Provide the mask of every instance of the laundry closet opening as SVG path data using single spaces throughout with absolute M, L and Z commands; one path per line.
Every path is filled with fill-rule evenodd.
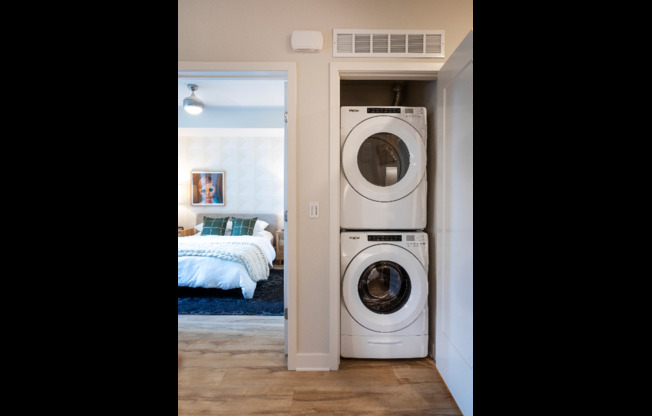
M 428 256 L 432 264 L 428 268 L 428 296 L 426 301 L 428 305 L 428 353 L 432 356 L 434 341 L 434 264 L 434 206 L 435 140 L 435 122 L 437 82 L 437 74 L 442 65 L 436 64 L 415 64 L 381 63 L 372 64 L 350 63 L 331 64 L 331 80 L 335 86 L 335 94 L 331 94 L 331 129 L 338 134 L 331 134 L 331 152 L 338 152 L 338 157 L 332 157 L 335 162 L 331 168 L 339 173 L 342 168 L 344 155 L 340 136 L 342 127 L 341 108 L 349 106 L 372 107 L 424 107 L 426 114 L 427 160 L 425 177 L 427 177 L 427 223 L 423 231 L 427 231 L 428 247 Z M 402 172 L 400 164 L 401 141 L 393 142 L 391 137 L 378 138 L 392 144 L 390 147 L 396 150 L 396 157 L 392 158 L 397 164 L 393 169 L 386 162 L 380 170 L 376 162 L 370 172 L 365 172 L 359 159 L 360 174 L 369 182 L 381 188 L 394 187 L 407 172 Z M 348 229 L 340 212 L 331 228 L 331 238 L 339 240 L 340 233 Z M 339 268 L 331 277 L 333 294 L 341 291 L 341 272 Z M 340 188 L 345 185 L 339 184 L 332 186 L 335 199 L 333 210 L 339 211 L 341 202 Z M 338 246 L 334 244 L 331 253 L 334 262 L 339 261 L 340 251 Z M 382 154 L 378 154 L 378 146 L 370 146 L 376 148 L 372 158 L 385 160 Z M 391 112 L 391 109 L 377 109 L 378 112 Z M 365 158 L 362 150 L 357 158 Z M 350 158 L 350 151 L 345 155 Z

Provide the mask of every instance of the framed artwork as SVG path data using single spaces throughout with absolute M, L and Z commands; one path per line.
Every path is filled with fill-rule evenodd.
M 191 205 L 200 206 L 221 206 L 225 205 L 225 171 L 191 171 Z

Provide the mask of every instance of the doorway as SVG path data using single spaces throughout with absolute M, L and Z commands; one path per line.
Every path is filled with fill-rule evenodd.
M 245 63 L 195 62 L 178 62 L 178 77 L 204 77 L 208 79 L 233 79 L 259 81 L 280 80 L 284 82 L 284 109 L 281 113 L 284 145 L 283 156 L 283 180 L 284 196 L 282 211 L 279 216 L 278 228 L 283 229 L 284 249 L 284 305 L 286 311 L 284 321 L 285 341 L 285 351 L 287 355 L 287 365 L 289 370 L 296 370 L 296 315 L 287 311 L 296 311 L 296 249 L 294 245 L 296 238 L 296 197 L 295 193 L 296 187 L 296 63 L 261 63 L 249 62 Z M 261 127 L 252 122 L 251 128 Z M 246 120 L 239 120 L 243 122 L 246 126 Z

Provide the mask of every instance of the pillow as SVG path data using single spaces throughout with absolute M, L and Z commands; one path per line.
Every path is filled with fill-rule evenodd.
M 195 229 L 199 232 L 201 232 L 203 228 L 203 223 L 199 223 L 201 224 L 197 224 L 194 228 Z
M 226 224 L 229 218 L 230 217 L 216 218 L 212 218 L 204 216 L 203 226 L 202 228 L 201 235 L 224 235 L 226 228 Z
M 254 236 L 258 236 L 263 237 L 269 240 L 270 244 L 271 244 L 274 246 L 273 242 L 274 238 L 272 233 L 268 231 L 264 230 L 262 231 L 254 232 Z
M 253 234 L 255 234 L 266 229 L 268 225 L 270 224 L 262 220 L 258 219 L 257 218 L 254 228 Z M 225 234 L 226 235 L 232 235 L 232 221 L 230 218 L 227 223 Z M 201 231 L 201 227 L 197 230 Z
M 253 235 L 254 228 L 256 223 L 257 217 L 249 219 L 237 218 L 233 217 L 231 222 L 233 222 L 231 235 L 236 236 L 248 235 L 249 236 Z
M 265 228 L 270 224 L 262 220 L 258 219 L 254 227 L 254 233 L 260 232 L 265 230 Z

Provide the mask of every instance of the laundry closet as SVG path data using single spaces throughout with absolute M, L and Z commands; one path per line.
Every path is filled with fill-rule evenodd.
M 340 208 L 341 278 L 341 357 L 390 359 L 426 357 L 428 350 L 430 310 L 428 270 L 430 238 L 425 231 L 429 214 L 428 201 L 429 186 L 427 178 L 428 155 L 433 129 L 434 102 L 425 98 L 435 96 L 435 80 L 422 81 L 394 79 L 340 80 L 341 188 Z

